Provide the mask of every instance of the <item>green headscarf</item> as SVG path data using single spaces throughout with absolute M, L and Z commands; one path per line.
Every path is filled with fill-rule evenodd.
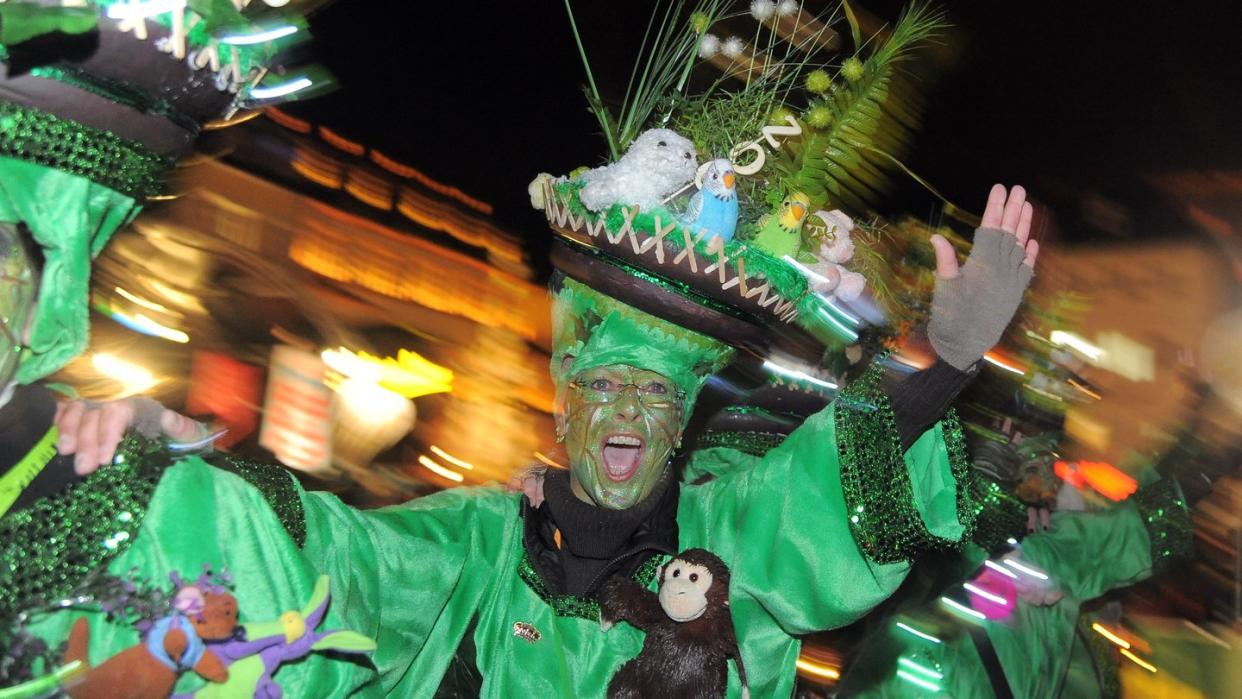
M 89 334 L 88 306 L 90 265 L 112 234 L 136 215 L 141 207 L 135 199 L 81 176 L 23 160 L 0 156 L 0 221 L 24 224 L 42 249 L 45 259 L 28 346 L 23 351 L 17 377 L 19 383 L 27 384 L 55 372 L 85 350 Z
M 620 364 L 657 372 L 669 378 L 686 396 L 683 422 L 688 419 L 699 390 L 709 377 L 727 364 L 733 353 L 733 347 L 650 315 L 566 277 L 559 291 L 554 292 L 552 306 L 553 345 L 551 373 L 558 391 L 564 388 L 572 377 L 585 370 L 608 365 Z M 573 357 L 572 365 L 565 369 L 565 357 Z

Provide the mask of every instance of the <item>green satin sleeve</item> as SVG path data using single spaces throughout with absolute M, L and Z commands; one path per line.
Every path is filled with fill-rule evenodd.
M 512 575 L 512 571 L 500 571 L 498 562 L 520 531 L 517 496 L 491 488 L 456 488 L 426 496 L 402 505 L 367 511 L 351 509 L 330 493 L 304 492 L 302 497 L 306 534 L 303 555 L 334 581 L 333 607 L 350 628 L 376 640 L 377 649 L 372 656 L 384 694 L 392 696 L 429 696 L 439 684 L 464 637 L 498 579 Z
M 732 603 L 737 617 L 738 604 L 754 606 L 773 619 L 786 634 L 802 634 L 841 626 L 854 621 L 891 594 L 910 570 L 906 558 L 878 561 L 866 551 L 860 533 L 882 527 L 928 532 L 949 542 L 961 537 L 967 528 L 959 521 L 958 482 L 953 472 L 942 425 L 929 430 L 903 455 L 897 451 L 897 463 L 886 461 L 850 463 L 841 452 L 838 436 L 843 417 L 838 403 L 813 416 L 779 446 L 760 459 L 723 447 L 695 454 L 695 460 L 727 462 L 710 468 L 700 463 L 695 469 L 723 474 L 699 486 L 687 486 L 679 517 L 684 539 L 703 540 L 732 566 Z M 901 502 L 894 502 L 891 490 L 867 494 L 864 500 L 850 501 L 844 483 L 851 469 L 882 471 L 881 477 L 902 481 Z

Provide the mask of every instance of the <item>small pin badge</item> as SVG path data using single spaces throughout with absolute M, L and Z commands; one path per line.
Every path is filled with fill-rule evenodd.
M 539 641 L 541 638 L 541 634 L 535 626 L 526 622 L 514 622 L 513 629 L 513 635 L 532 643 Z

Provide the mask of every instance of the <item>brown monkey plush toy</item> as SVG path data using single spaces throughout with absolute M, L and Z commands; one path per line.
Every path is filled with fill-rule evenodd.
M 607 696 L 611 699 L 629 699 L 667 697 L 714 699 L 725 696 L 727 681 L 727 660 L 732 657 L 736 663 L 744 697 L 749 697 L 744 669 L 728 605 L 729 569 L 716 555 L 703 549 L 689 549 L 677 555 L 661 569 L 658 595 L 629 580 L 613 579 L 600 592 L 601 623 L 606 631 L 618 620 L 624 620 L 647 633 L 639 655 L 622 666 L 610 682 Z

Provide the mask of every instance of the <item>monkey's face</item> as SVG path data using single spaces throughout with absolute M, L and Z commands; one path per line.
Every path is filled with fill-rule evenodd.
M 709 603 L 708 592 L 714 581 L 713 575 L 706 566 L 687 562 L 680 559 L 673 559 L 664 567 L 662 580 L 658 595 L 661 606 L 667 615 L 676 622 L 691 622 L 703 615 Z
M 680 433 L 683 396 L 670 380 L 658 373 L 622 365 L 610 365 L 582 371 L 570 382 L 557 419 L 564 436 L 575 490 L 598 506 L 614 509 L 626 509 L 644 500 L 661 479 Z

